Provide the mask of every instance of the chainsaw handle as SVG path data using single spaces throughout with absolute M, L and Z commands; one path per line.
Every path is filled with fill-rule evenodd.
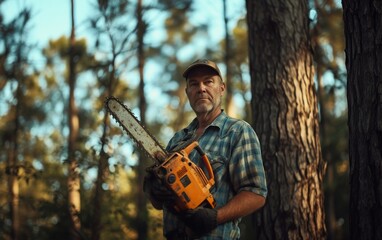
M 204 164 L 206 166 L 209 177 L 208 181 L 212 186 L 214 183 L 214 175 L 212 167 L 205 152 L 202 150 L 197 141 L 194 141 L 184 149 L 187 155 L 194 149 L 196 149 L 199 154 L 200 154 Z

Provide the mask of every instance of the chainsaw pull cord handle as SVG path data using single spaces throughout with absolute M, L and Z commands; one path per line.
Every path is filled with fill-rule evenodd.
M 206 166 L 209 177 L 209 179 L 208 180 L 212 187 L 212 184 L 213 186 L 215 182 L 214 180 L 214 176 L 212 167 L 205 152 L 202 150 L 197 141 L 194 141 L 188 146 L 184 149 L 187 155 L 195 148 L 201 157 L 205 166 Z

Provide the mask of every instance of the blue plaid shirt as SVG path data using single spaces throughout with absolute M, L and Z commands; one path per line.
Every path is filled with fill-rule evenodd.
M 176 133 L 170 141 L 166 149 L 169 153 L 183 148 L 193 141 L 196 140 L 207 155 L 213 169 L 215 177 L 215 184 L 211 191 L 217 203 L 217 209 L 223 206 L 240 191 L 250 191 L 262 196 L 266 197 L 267 193 L 267 188 L 265 174 L 261 154 L 260 144 L 257 136 L 254 130 L 247 122 L 229 117 L 223 111 L 206 129 L 204 133 L 197 140 L 195 133 L 199 124 L 195 118 L 189 126 Z M 201 239 L 207 240 L 220 239 L 234 239 L 240 237 L 240 230 L 238 226 L 241 219 L 236 220 L 222 224 Z M 180 232 L 184 231 L 185 226 L 175 215 L 164 207 L 164 236 L 175 231 Z M 199 166 L 203 166 L 197 151 L 192 151 L 188 157 Z

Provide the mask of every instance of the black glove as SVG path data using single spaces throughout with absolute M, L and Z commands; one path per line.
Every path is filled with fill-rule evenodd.
M 182 218 L 186 225 L 198 235 L 203 235 L 211 231 L 217 227 L 217 210 L 208 208 L 198 207 L 198 208 L 191 210 L 189 210 L 182 214 L 181 218 Z
M 160 179 L 150 172 L 148 172 L 144 179 L 144 181 L 143 188 L 145 193 L 149 194 L 149 197 L 161 204 L 169 204 L 173 202 L 175 198 L 175 196 L 173 192 L 162 183 Z

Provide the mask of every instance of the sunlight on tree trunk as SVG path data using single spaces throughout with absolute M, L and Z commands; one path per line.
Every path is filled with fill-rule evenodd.
M 75 157 L 76 142 L 78 134 L 79 126 L 79 122 L 74 93 L 76 84 L 75 59 L 74 45 L 75 43 L 75 34 L 74 11 L 74 0 L 71 0 L 71 12 L 72 26 L 70 39 L 69 54 L 69 106 L 68 119 L 69 127 L 68 150 L 68 199 L 70 219 L 71 223 L 70 236 L 71 239 L 80 239 L 79 235 L 81 227 L 81 223 L 79 217 L 81 209 L 80 200 L 80 179 L 78 165 L 77 160 Z
M 16 158 L 17 153 L 15 139 L 13 142 L 13 146 L 8 151 L 8 164 L 7 168 L 8 170 L 8 196 L 9 200 L 8 200 L 10 212 L 10 219 L 12 220 L 11 233 L 11 240 L 18 240 L 19 224 L 19 189 L 18 176 L 17 178 L 18 172 Z M 17 134 L 14 135 L 17 136 Z

